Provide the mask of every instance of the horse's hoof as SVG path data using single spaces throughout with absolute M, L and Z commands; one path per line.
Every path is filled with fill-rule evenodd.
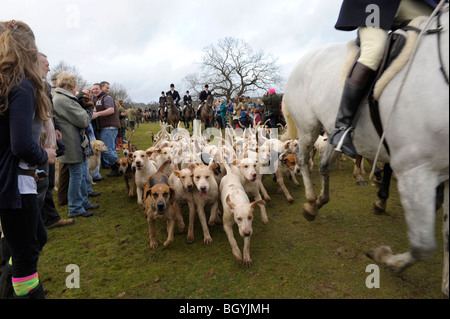
M 314 221 L 316 217 L 316 215 L 314 215 L 308 212 L 307 210 L 303 209 L 302 208 L 302 213 L 304 217 L 307 221 Z
M 376 215 L 389 215 L 384 208 L 380 207 L 375 203 L 373 205 L 373 213 Z
M 364 181 L 360 181 L 356 183 L 358 184 L 356 185 L 361 186 L 365 186 L 368 184 Z
M 310 203 L 307 203 L 303 205 L 302 213 L 305 219 L 309 221 L 314 221 L 318 213 L 317 205 L 316 207 L 315 205 Z
M 383 263 L 383 259 L 384 261 L 387 257 L 392 255 L 392 251 L 390 247 L 385 245 L 375 248 L 373 248 L 366 253 L 366 256 L 374 261 L 379 263 Z

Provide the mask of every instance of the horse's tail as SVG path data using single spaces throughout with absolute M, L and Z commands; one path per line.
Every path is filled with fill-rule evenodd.
M 290 139 L 294 139 L 298 137 L 298 131 L 294 121 L 286 106 L 284 99 L 282 101 L 282 110 L 284 117 L 286 121 L 287 130 L 284 134 L 280 136 L 280 141 L 285 141 Z

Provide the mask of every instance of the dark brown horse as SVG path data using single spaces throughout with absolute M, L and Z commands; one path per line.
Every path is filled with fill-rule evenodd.
M 171 95 L 168 95 L 167 98 L 168 115 L 167 116 L 167 123 L 173 127 L 174 129 L 178 127 L 178 123 L 180 122 L 180 112 L 178 108 L 175 104 Z
M 212 94 L 207 97 L 207 101 L 203 103 L 200 116 L 202 121 L 205 125 L 205 128 L 212 127 L 214 123 L 214 112 L 213 108 L 214 98 Z
M 184 116 L 184 125 L 187 130 L 190 126 L 190 123 L 192 123 L 195 117 L 195 112 L 192 105 L 192 102 L 187 102 L 189 103 L 185 103 Z
M 165 111 L 165 104 L 164 102 L 160 100 L 160 108 L 159 113 L 160 121 L 162 122 L 166 122 Z

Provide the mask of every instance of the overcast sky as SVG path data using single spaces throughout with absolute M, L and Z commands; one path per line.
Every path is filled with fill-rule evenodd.
M 177 0 L 167 1 L 145 0 L 74 0 L 70 1 L 54 0 L 2 0 L 0 22 L 12 19 L 25 21 L 34 30 L 39 50 L 48 56 L 51 67 L 62 60 L 78 69 L 82 77 L 90 83 L 105 81 L 124 85 L 133 101 L 147 103 L 158 100 L 161 90 L 168 91 L 172 82 L 183 97 L 185 90 L 182 81 L 185 75 L 198 71 L 203 48 L 227 36 L 245 40 L 255 50 L 261 49 L 279 59 L 285 80 L 300 57 L 306 52 L 325 43 L 344 41 L 354 37 L 355 33 L 338 31 L 333 28 L 340 10 L 341 0 L 280 0 L 276 1 L 256 0 L 199 0 L 195 1 Z

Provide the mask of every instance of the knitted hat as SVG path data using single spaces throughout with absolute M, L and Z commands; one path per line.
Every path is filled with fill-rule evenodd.
M 269 94 L 275 94 L 276 92 L 277 91 L 273 88 L 272 88 L 270 89 L 269 90 Z

